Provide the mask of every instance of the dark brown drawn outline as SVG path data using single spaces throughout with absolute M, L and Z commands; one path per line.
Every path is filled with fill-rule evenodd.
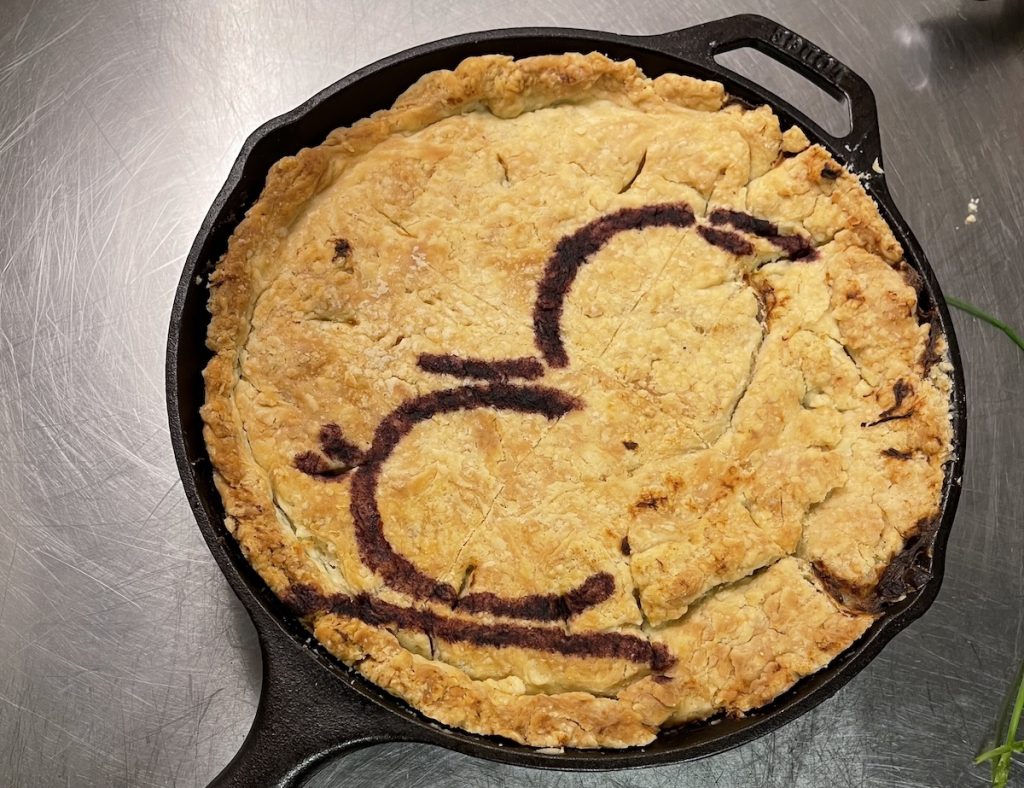
M 526 357 L 492 361 L 457 356 L 449 354 L 440 355 L 423 353 L 418 357 L 417 364 L 424 371 L 435 374 L 441 374 L 461 378 L 503 381 L 515 378 L 534 380 L 544 375 L 544 368 L 540 361 L 533 357 Z
M 562 594 L 534 594 L 510 599 L 487 591 L 462 594 L 453 585 L 427 575 L 393 549 L 386 537 L 376 495 L 382 467 L 402 439 L 418 424 L 443 413 L 489 408 L 541 415 L 552 421 L 584 406 L 580 400 L 552 387 L 508 383 L 510 379 L 536 380 L 545 374 L 542 362 L 531 356 L 491 361 L 445 354 L 420 354 L 417 365 L 425 371 L 479 382 L 424 394 L 402 403 L 378 423 L 370 448 L 364 451 L 346 439 L 338 424 L 325 424 L 319 434 L 321 453 L 309 451 L 295 455 L 294 464 L 301 472 L 327 482 L 351 476 L 351 510 L 360 559 L 390 587 L 418 600 L 437 602 L 457 611 L 536 621 L 563 621 L 610 598 L 616 585 L 609 572 L 594 573 L 576 588 Z M 512 645 L 570 655 L 610 656 L 650 665 L 655 672 L 667 669 L 673 661 L 664 645 L 620 633 L 567 633 L 558 629 L 502 623 L 486 624 L 445 617 L 426 610 L 391 605 L 363 594 L 323 596 L 310 586 L 293 585 L 287 601 L 299 615 L 332 611 L 378 626 L 388 624 L 429 633 L 444 640 L 499 647 Z M 566 298 L 581 267 L 619 233 L 655 227 L 687 228 L 696 222 L 692 209 L 686 203 L 666 203 L 620 209 L 593 221 L 558 241 L 539 282 L 533 310 L 534 341 L 545 364 L 564 368 L 570 362 L 561 335 L 561 318 Z M 774 224 L 743 213 L 719 209 L 697 228 L 699 236 L 709 244 L 739 256 L 752 254 L 755 248 L 740 232 L 764 238 L 780 248 L 789 259 L 813 259 L 817 254 L 805 237 L 782 235 Z M 351 252 L 347 241 L 337 240 L 336 251 L 345 257 Z M 636 442 L 623 441 L 627 450 L 637 450 Z M 622 540 L 621 551 L 629 556 L 628 540 Z
M 488 624 L 438 615 L 434 612 L 391 604 L 363 593 L 353 596 L 341 594 L 324 595 L 310 585 L 295 584 L 291 587 L 284 601 L 296 615 L 302 617 L 320 612 L 353 618 L 375 627 L 393 626 L 401 629 L 423 632 L 448 642 L 464 642 L 483 647 L 517 647 L 579 657 L 614 658 L 647 665 L 656 673 L 663 673 L 677 662 L 664 644 L 651 642 L 641 637 L 616 632 L 587 632 L 570 634 L 559 628 L 502 623 Z
M 487 593 L 472 593 L 461 596 L 454 586 L 425 574 L 392 548 L 386 537 L 377 499 L 377 488 L 382 467 L 400 441 L 418 424 L 442 413 L 488 408 L 541 415 L 551 421 L 583 406 L 579 400 L 555 389 L 541 386 L 490 383 L 482 385 L 471 385 L 432 392 L 402 403 L 377 426 L 371 445 L 352 475 L 350 507 L 361 560 L 390 587 L 418 599 L 435 601 L 472 612 L 489 612 L 495 615 L 535 620 L 551 620 L 567 618 L 610 597 L 614 590 L 614 579 L 607 573 L 595 573 L 579 586 L 563 594 L 533 595 L 510 599 Z
M 694 213 L 686 203 L 666 203 L 633 208 L 624 208 L 596 219 L 570 235 L 563 237 L 556 245 L 554 252 L 548 260 L 538 287 L 533 313 L 535 343 L 548 366 L 565 368 L 569 361 L 561 336 L 561 319 L 565 299 L 581 267 L 613 238 L 621 232 L 657 227 L 688 227 L 694 223 Z
M 709 216 L 710 223 L 717 226 L 729 225 L 735 229 L 766 239 L 785 253 L 788 260 L 813 260 L 817 258 L 817 253 L 809 239 L 799 235 L 788 235 L 780 233 L 779 228 L 773 223 L 742 212 L 725 209 L 715 209 Z

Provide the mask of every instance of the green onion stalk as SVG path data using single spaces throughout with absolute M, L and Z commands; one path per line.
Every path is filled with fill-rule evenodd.
M 991 763 L 993 788 L 1004 788 L 1008 785 L 1013 756 L 1017 753 L 1024 753 L 1024 738 L 1017 740 L 1017 734 L 1024 709 L 1024 661 L 1017 672 L 1015 693 L 1012 689 L 996 727 L 996 742 L 1002 742 L 979 754 L 975 759 L 975 764 Z M 1001 331 L 1024 352 L 1024 341 L 1018 333 L 1003 321 L 966 302 L 954 297 L 946 297 L 947 304 L 963 311 L 985 322 Z

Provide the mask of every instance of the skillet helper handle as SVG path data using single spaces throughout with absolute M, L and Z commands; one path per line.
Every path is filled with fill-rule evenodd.
M 715 61 L 716 55 L 742 48 L 753 48 L 795 71 L 836 99 L 846 101 L 852 131 L 840 137 L 825 133 L 821 134 L 835 149 L 845 153 L 846 162 L 853 170 L 870 173 L 874 164 L 881 165 L 881 149 L 875 98 L 867 82 L 836 58 L 802 36 L 770 19 L 756 14 L 742 14 L 713 21 L 690 28 L 649 37 L 649 41 L 659 49 L 694 60 L 715 74 L 761 93 L 756 85 Z
M 263 679 L 259 704 L 253 724 L 239 752 L 210 784 L 211 788 L 296 788 L 319 765 L 333 756 L 374 744 L 413 739 L 418 737 L 403 735 L 401 720 L 362 697 L 304 652 L 302 646 L 286 636 L 258 624 L 263 666 Z M 273 621 L 267 621 L 268 627 L 277 627 Z

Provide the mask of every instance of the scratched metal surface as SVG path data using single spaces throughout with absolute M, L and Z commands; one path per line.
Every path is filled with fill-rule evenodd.
M 659 0 L 647 3 L 529 0 L 208 3 L 204 0 L 69 2 L 6 0 L 0 4 L 0 702 L 0 785 L 203 785 L 226 763 L 244 738 L 256 705 L 260 667 L 253 631 L 200 539 L 178 481 L 166 431 L 162 387 L 164 338 L 173 291 L 188 245 L 248 131 L 359 66 L 416 43 L 474 29 L 531 24 L 584 26 L 630 33 L 656 33 L 740 10 L 760 10 L 814 39 L 866 77 L 879 96 L 889 183 L 948 290 L 1023 324 L 1024 165 L 1024 5 L 1013 0 L 828 3 Z M 1015 658 L 1024 658 L 1024 505 L 1019 490 L 1024 424 L 1024 359 L 1001 335 L 957 315 L 972 405 L 968 468 L 942 592 L 933 608 L 836 697 L 775 735 L 706 762 L 604 776 L 543 773 L 499 766 L 421 746 L 381 746 L 349 755 L 313 776 L 311 785 L 735 786 L 981 786 L 985 773 L 968 765 L 1000 704 Z M 798 77 L 758 70 L 759 75 L 817 112 L 826 107 Z M 977 224 L 963 224 L 971 197 L 980 198 Z

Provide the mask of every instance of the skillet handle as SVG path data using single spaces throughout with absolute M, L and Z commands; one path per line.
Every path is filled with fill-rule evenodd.
M 263 661 L 263 676 L 260 700 L 253 724 L 239 752 L 210 784 L 211 788 L 296 788 L 313 769 L 331 757 L 349 751 L 384 742 L 423 740 L 401 718 L 378 707 L 358 694 L 306 653 L 301 646 L 279 630 L 279 626 L 265 611 L 249 609 L 257 626 Z
M 881 165 L 881 153 L 876 102 L 873 93 L 865 80 L 853 72 L 839 60 L 795 32 L 765 17 L 754 14 L 742 14 L 713 21 L 682 30 L 649 37 L 647 41 L 660 50 L 696 61 L 714 74 L 738 83 L 758 94 L 765 92 L 753 83 L 715 61 L 715 55 L 747 47 L 753 48 L 802 75 L 834 98 L 846 101 L 851 128 L 847 135 L 839 137 L 826 133 L 820 133 L 835 149 L 846 153 L 847 164 L 858 171 L 872 175 L 872 165 L 877 161 Z

